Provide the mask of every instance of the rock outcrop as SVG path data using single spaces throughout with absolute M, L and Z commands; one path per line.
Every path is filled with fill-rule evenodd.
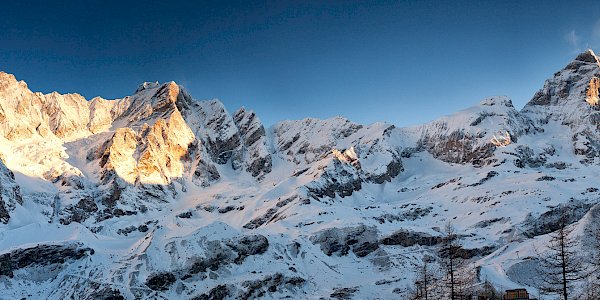
M 348 254 L 350 250 L 358 257 L 362 257 L 366 256 L 379 248 L 378 235 L 377 229 L 373 227 L 368 227 L 364 225 L 360 225 L 355 227 L 337 228 L 331 228 L 320 231 L 311 237 L 311 241 L 315 244 L 319 244 L 321 249 L 327 256 L 335 255 L 344 256 Z
M 70 260 L 78 260 L 88 255 L 94 254 L 94 250 L 90 248 L 87 248 L 75 243 L 74 244 L 56 245 L 38 245 L 34 247 L 14 250 L 0 255 L 0 276 L 4 276 L 13 277 L 13 271 L 20 269 L 30 267 L 50 265 L 55 265 L 60 266 Z
M 352 193 L 361 189 L 363 180 L 360 178 L 359 173 L 355 166 L 330 157 L 326 164 L 322 165 L 316 165 L 306 172 L 306 176 L 312 176 L 318 179 L 306 185 L 309 195 L 317 199 L 324 197 L 334 198 L 337 196 L 344 197 L 352 195 Z
M 320 120 L 309 118 L 303 120 L 293 121 L 284 121 L 274 126 L 274 142 L 277 148 L 277 152 L 283 154 L 286 159 L 297 164 L 309 164 L 319 160 L 325 155 L 329 154 L 339 141 L 348 137 L 363 127 L 363 126 L 340 117 L 324 120 Z
M 470 163 L 476 166 L 484 166 L 496 161 L 493 157 L 497 147 L 492 141 L 495 136 L 508 134 L 512 142 L 517 142 L 519 136 L 536 131 L 530 119 L 519 113 L 514 107 L 510 99 L 506 97 L 493 97 L 484 100 L 478 105 L 449 116 L 442 118 L 420 127 L 421 137 L 418 144 L 438 159 L 446 162 L 463 164 Z
M 212 161 L 218 164 L 226 164 L 230 159 L 237 152 L 241 151 L 240 146 L 240 135 L 232 116 L 227 111 L 222 103 L 217 100 L 198 102 L 199 108 L 199 118 L 201 127 L 203 132 L 202 137 L 203 142 Z
M 381 244 L 386 245 L 399 245 L 404 247 L 408 247 L 416 245 L 425 246 L 434 246 L 442 242 L 443 238 L 439 236 L 433 236 L 429 234 L 420 232 L 416 232 L 407 230 L 398 230 L 390 235 L 385 237 L 381 239 Z
M 237 152 L 237 154 L 234 158 L 232 163 L 235 169 L 239 168 L 243 168 L 254 177 L 262 177 L 266 174 L 270 173 L 272 168 L 272 158 L 267 145 L 267 140 L 265 128 L 260 120 L 253 111 L 246 110 L 245 108 L 240 108 L 234 115 L 234 121 L 239 130 L 241 139 L 242 151 Z
M 600 100 L 599 96 L 600 90 L 600 78 L 596 77 L 592 77 L 594 78 L 590 79 L 589 85 L 586 91 L 586 102 L 590 105 L 596 107 L 598 106 Z
M 10 213 L 15 209 L 17 205 L 22 205 L 23 201 L 19 185 L 15 182 L 15 178 L 13 172 L 8 169 L 4 164 L 3 161 L 0 161 L 0 222 L 6 224 L 10 219 Z

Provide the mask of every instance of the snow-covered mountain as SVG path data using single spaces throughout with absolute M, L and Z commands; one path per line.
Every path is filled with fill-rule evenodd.
M 600 173 L 600 62 L 590 49 L 554 75 L 520 112 L 507 97 L 491 97 L 470 108 L 420 126 L 400 128 L 384 123 L 362 125 L 343 118 L 283 121 L 267 129 L 254 111 L 243 107 L 231 114 L 219 100 L 197 101 L 177 83 L 144 83 L 129 97 L 111 100 L 96 98 L 88 100 L 77 94 L 31 92 L 26 83 L 7 73 L 0 73 L 0 299 L 172 299 L 333 298 L 380 299 L 403 298 L 415 275 L 414 266 L 426 256 L 434 255 L 445 224 L 451 221 L 463 237 L 465 255 L 478 270 L 478 277 L 502 288 L 534 288 L 535 282 L 522 273 L 530 267 L 534 247 L 541 248 L 556 226 L 558 210 L 569 208 L 571 221 L 581 232 L 593 222 L 600 196 L 596 181 Z

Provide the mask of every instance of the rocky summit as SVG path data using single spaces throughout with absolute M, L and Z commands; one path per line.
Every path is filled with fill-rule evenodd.
M 600 145 L 600 66 L 598 57 L 589 49 L 548 79 L 522 110 L 515 108 L 509 98 L 502 96 L 483 99 L 479 104 L 420 126 L 401 128 L 385 123 L 361 125 L 344 118 L 289 120 L 265 128 L 258 114 L 246 107 L 230 113 L 219 100 L 198 101 L 177 83 L 142 83 L 132 95 L 119 99 L 86 99 L 79 94 L 37 93 L 12 75 L 0 71 L 0 299 L 248 299 L 263 298 L 322 299 L 407 299 L 417 275 L 416 265 L 437 259 L 446 224 L 451 223 L 462 238 L 461 256 L 477 270 L 475 281 L 505 288 L 536 288 L 535 276 L 522 276 L 535 269 L 535 249 L 540 249 L 556 226 L 559 211 L 570 211 L 568 223 L 583 234 L 598 222 Z

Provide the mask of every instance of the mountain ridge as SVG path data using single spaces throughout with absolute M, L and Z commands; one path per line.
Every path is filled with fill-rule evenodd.
M 133 95 L 109 101 L 97 96 L 89 101 L 77 94 L 35 93 L 12 75 L 0 71 L 0 238 L 0 267 L 6 258 L 33 252 L 67 261 L 63 266 L 37 261 L 6 263 L 16 267 L 0 275 L 11 298 L 30 293 L 36 297 L 54 299 L 84 294 L 89 298 L 117 295 L 128 299 L 161 297 L 205 299 L 218 292 L 226 298 L 263 297 L 327 297 L 342 289 L 352 290 L 355 297 L 367 299 L 406 296 L 415 273 L 409 270 L 428 256 L 436 257 L 435 244 L 445 223 L 452 222 L 465 236 L 463 247 L 478 271 L 480 281 L 487 277 L 493 284 L 535 290 L 535 283 L 510 274 L 529 265 L 525 258 L 548 237 L 559 209 L 572 209 L 572 225 L 582 230 L 590 226 L 590 216 L 598 207 L 600 193 L 593 189 L 600 152 L 600 112 L 596 99 L 600 90 L 600 66 L 594 53 L 588 50 L 551 77 L 520 112 L 507 96 L 490 97 L 469 108 L 417 126 L 403 128 L 385 123 L 361 125 L 341 117 L 283 121 L 266 128 L 254 111 L 242 107 L 231 114 L 219 100 L 197 101 L 177 83 L 142 83 Z

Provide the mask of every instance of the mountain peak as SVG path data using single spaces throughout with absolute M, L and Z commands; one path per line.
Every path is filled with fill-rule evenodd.
M 498 105 L 505 106 L 510 108 L 514 107 L 512 102 L 510 98 L 506 96 L 492 96 L 494 97 L 490 97 L 486 98 L 480 102 L 480 105 L 487 106 L 493 106 Z
M 536 106 L 558 106 L 562 107 L 571 105 L 578 105 L 583 102 L 586 94 L 590 87 L 590 83 L 594 82 L 594 78 L 599 76 L 600 72 L 600 60 L 590 48 L 576 56 L 577 57 L 561 70 L 555 73 L 551 78 L 547 79 L 544 85 L 524 107 L 524 111 L 528 111 Z M 566 114 L 574 109 L 572 106 L 566 109 Z
M 18 81 L 14 75 L 3 71 L 0 71 L 0 87 L 4 87 L 5 88 L 10 86 L 14 86 L 18 84 L 22 85 L 25 88 L 27 88 L 27 84 L 23 81 Z
M 575 60 L 585 62 L 591 63 L 595 63 L 600 64 L 600 59 L 596 55 L 592 49 L 587 49 L 587 50 L 579 54 L 575 59 Z
M 135 92 L 135 93 L 139 93 L 140 92 L 149 89 L 156 88 L 161 84 L 157 81 L 153 82 L 144 82 L 138 86 L 138 87 Z
M 0 71 L 0 81 L 16 81 L 16 79 L 14 75 L 9 73 L 3 72 L 5 71 Z

